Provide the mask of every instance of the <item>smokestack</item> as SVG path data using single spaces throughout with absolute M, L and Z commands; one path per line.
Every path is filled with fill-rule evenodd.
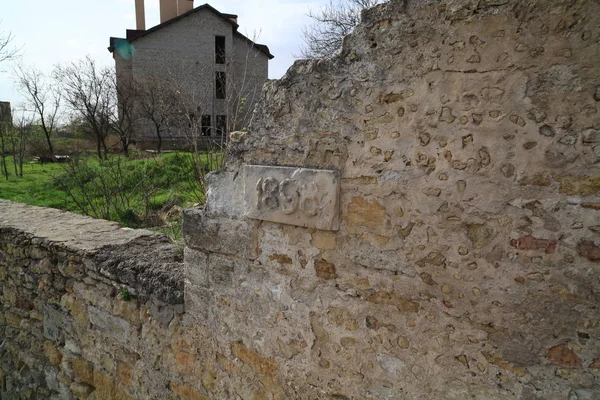
M 144 0 L 135 0 L 136 18 L 136 29 L 139 30 L 144 30 L 146 29 L 145 24 L 145 11 Z
M 163 23 L 173 18 L 177 17 L 177 0 L 160 0 L 160 22 Z
M 178 0 L 178 15 L 181 15 L 187 12 L 192 10 L 194 7 L 194 0 Z

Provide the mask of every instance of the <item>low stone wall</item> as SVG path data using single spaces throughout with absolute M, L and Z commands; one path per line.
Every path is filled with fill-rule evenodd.
M 345 41 L 341 54 L 331 60 L 298 61 L 281 80 L 267 83 L 249 131 L 232 133 L 225 169 L 209 175 L 206 207 L 186 210 L 182 219 L 186 247 L 183 254 L 159 236 L 61 212 L 0 202 L 0 245 L 2 398 L 93 398 L 266 400 L 301 399 L 593 400 L 600 398 L 600 167 L 600 2 L 588 0 L 395 0 L 363 13 L 363 22 Z
M 33 207 L 0 200 L 0 361 L 0 398 L 5 399 L 130 399 L 171 398 L 174 388 L 184 387 L 177 370 L 176 346 L 183 310 L 183 282 L 182 253 L 164 237 L 149 231 L 124 229 L 113 223 L 84 217 L 56 210 Z

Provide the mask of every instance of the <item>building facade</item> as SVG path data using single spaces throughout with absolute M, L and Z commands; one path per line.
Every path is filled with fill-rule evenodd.
M 243 129 L 249 122 L 254 105 L 268 76 L 268 61 L 273 58 L 267 46 L 258 44 L 238 32 L 237 16 L 220 12 L 207 4 L 193 8 L 193 2 L 186 0 L 161 0 L 161 24 L 145 30 L 143 0 L 136 0 L 137 30 L 128 30 L 125 38 L 111 38 L 109 48 L 115 61 L 118 89 L 130 88 L 135 97 L 136 117 L 133 139 L 140 148 L 154 147 L 180 147 L 194 141 L 209 137 L 220 137 L 229 131 Z

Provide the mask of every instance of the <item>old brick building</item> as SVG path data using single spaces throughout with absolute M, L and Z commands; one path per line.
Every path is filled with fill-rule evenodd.
M 214 137 L 247 126 L 255 103 L 268 74 L 268 61 L 273 58 L 267 46 L 258 44 L 239 32 L 236 15 L 222 13 L 206 3 L 193 9 L 193 0 L 160 0 L 161 24 L 145 30 L 144 0 L 136 0 L 137 30 L 127 30 L 125 38 L 111 38 L 109 50 L 113 54 L 117 75 L 117 83 L 120 88 L 136 86 L 136 106 L 138 115 L 133 136 L 139 147 L 148 148 L 156 147 L 158 135 L 164 148 L 182 146 L 199 137 Z

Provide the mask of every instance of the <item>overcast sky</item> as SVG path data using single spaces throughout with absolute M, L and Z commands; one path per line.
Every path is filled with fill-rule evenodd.
M 107 51 L 110 36 L 124 37 L 126 29 L 135 29 L 135 15 L 134 0 L 0 0 L 0 34 L 11 32 L 14 37 L 12 44 L 23 49 L 21 60 L 24 64 L 32 64 L 46 72 L 50 72 L 56 64 L 76 60 L 89 54 L 100 63 L 114 66 L 111 54 Z M 293 54 L 297 54 L 301 43 L 301 28 L 310 21 L 306 14 L 309 9 L 318 9 L 328 0 L 221 0 L 208 3 L 219 11 L 238 15 L 239 31 L 250 37 L 259 34 L 258 42 L 267 45 L 275 58 L 269 62 L 269 78 L 280 78 L 294 61 Z M 0 65 L 0 101 L 10 101 L 15 107 L 21 98 L 14 87 L 14 80 L 10 72 L 11 67 L 7 61 Z M 159 0 L 146 0 L 146 28 L 159 24 Z M 204 0 L 195 0 L 195 7 L 204 4 Z

